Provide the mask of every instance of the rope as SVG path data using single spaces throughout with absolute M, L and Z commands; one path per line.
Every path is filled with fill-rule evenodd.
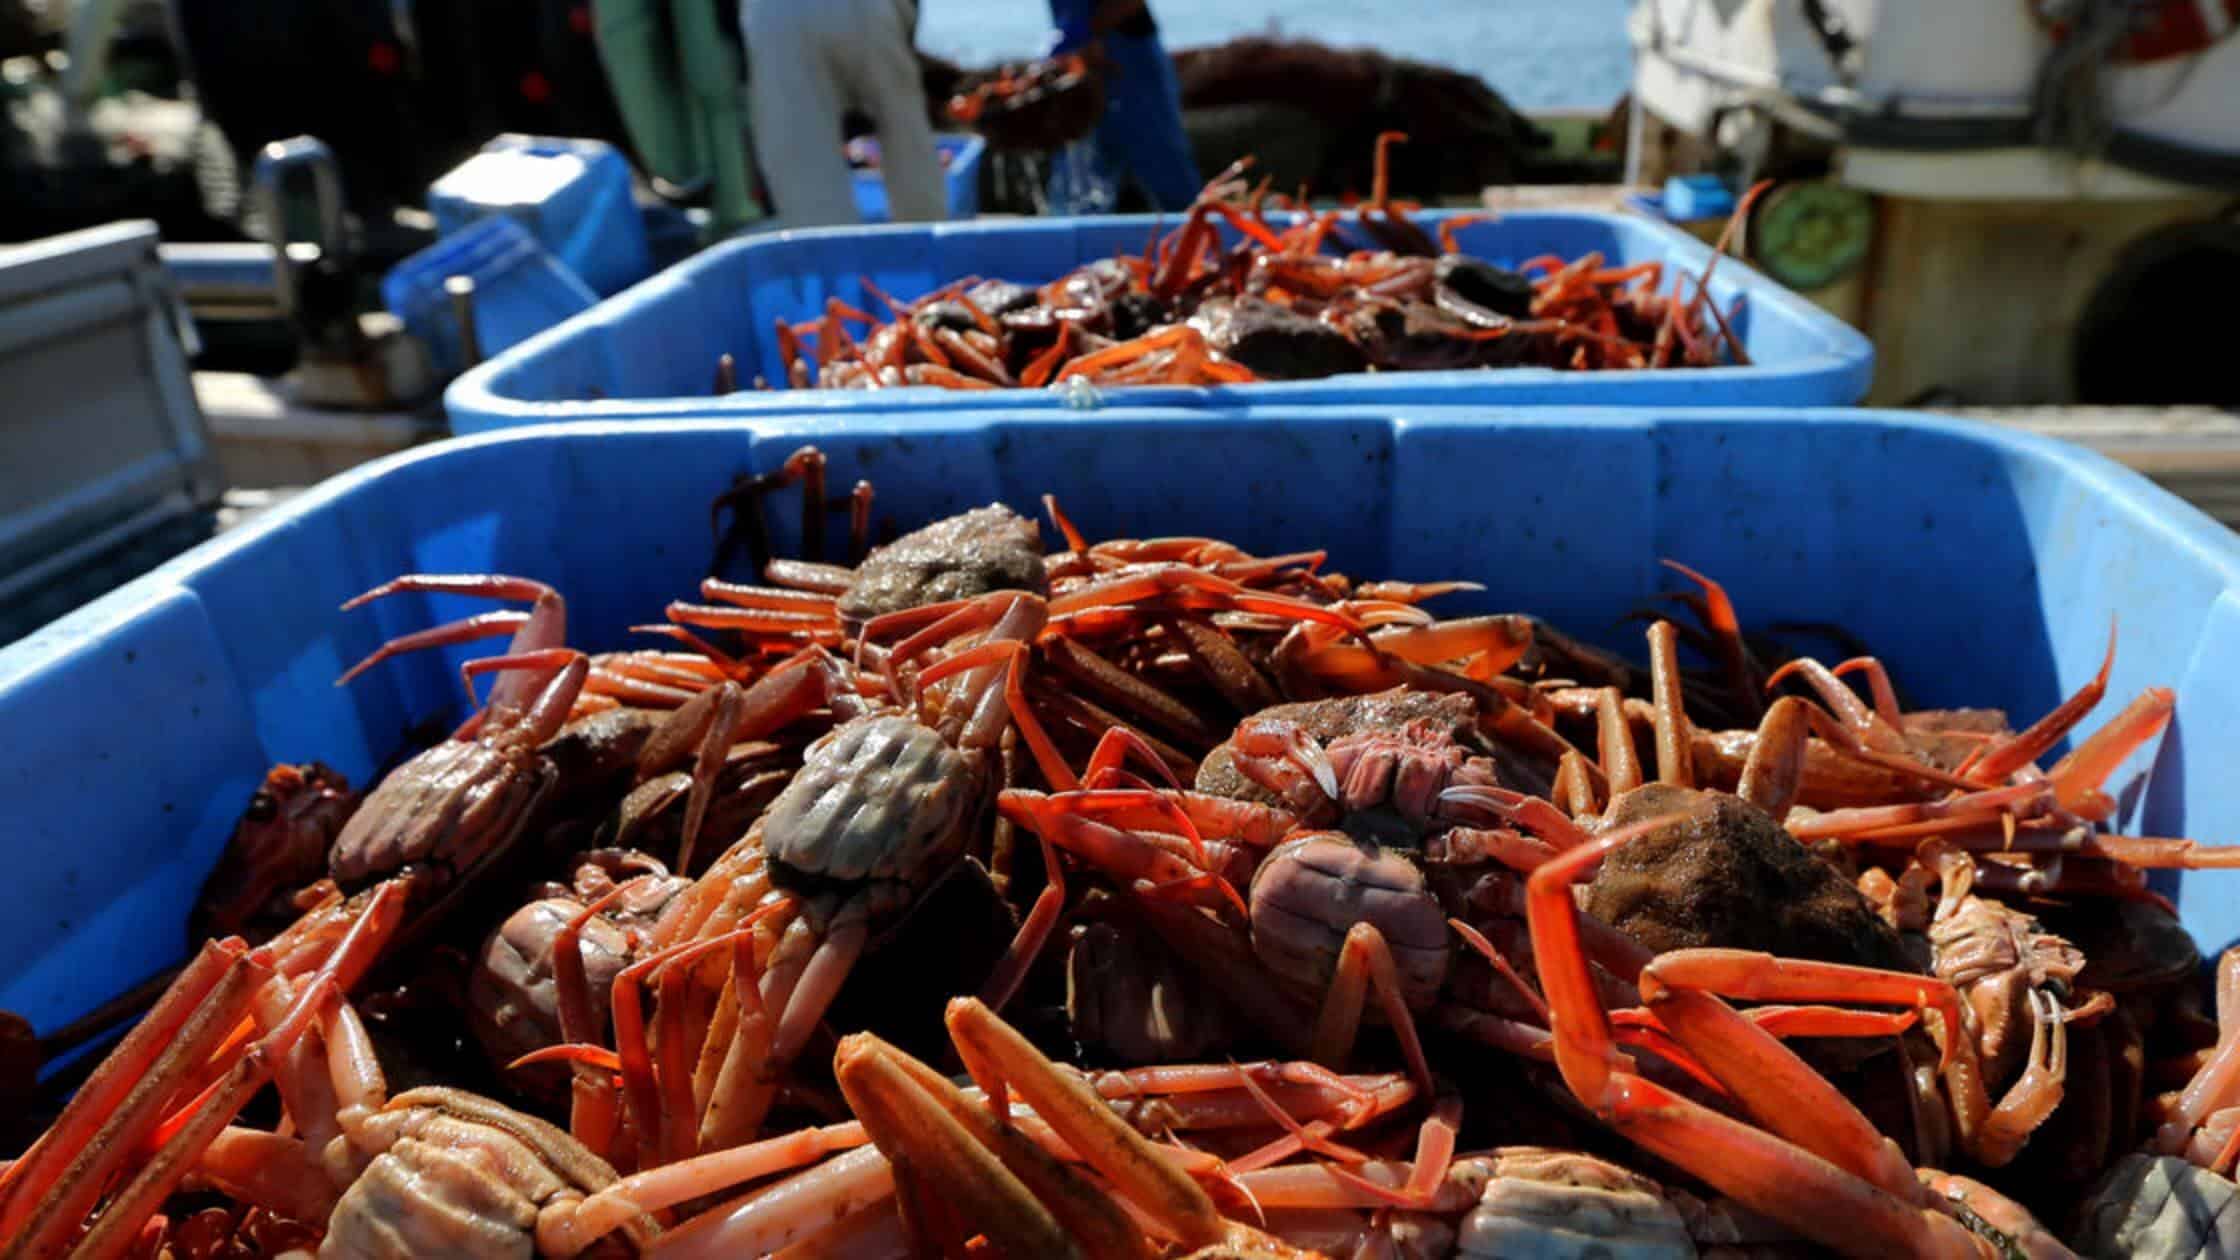
M 2045 17 L 2067 27 L 2067 36 L 2056 43 L 2042 62 L 2034 89 L 2034 136 L 2040 144 L 2090 160 L 2105 153 L 2118 129 L 2103 90 L 2102 73 L 2121 44 L 2134 31 L 2139 11 L 2147 6 L 2140 0 L 2046 0 L 2038 6 Z

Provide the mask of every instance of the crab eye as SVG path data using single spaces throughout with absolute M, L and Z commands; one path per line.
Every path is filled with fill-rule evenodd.
M 278 803 L 275 797 L 261 789 L 253 797 L 245 813 L 246 820 L 255 823 L 263 823 L 271 821 L 278 813 Z

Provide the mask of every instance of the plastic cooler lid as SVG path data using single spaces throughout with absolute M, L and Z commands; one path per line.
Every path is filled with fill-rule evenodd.
M 589 166 L 581 155 L 571 152 L 538 153 L 516 148 L 478 153 L 443 176 L 430 189 L 431 198 L 444 197 L 484 205 L 535 205 L 544 203 L 587 172 Z

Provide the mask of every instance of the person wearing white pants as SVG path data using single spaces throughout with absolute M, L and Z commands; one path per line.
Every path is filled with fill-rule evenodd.
M 742 0 L 741 24 L 747 55 L 754 150 L 781 224 L 790 227 L 860 222 L 843 147 L 842 112 L 853 105 L 874 119 L 880 147 L 880 165 L 893 221 L 937 220 L 946 217 L 945 188 L 914 48 L 916 0 Z

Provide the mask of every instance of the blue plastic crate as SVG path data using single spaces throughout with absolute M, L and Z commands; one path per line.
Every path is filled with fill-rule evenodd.
M 976 135 L 941 134 L 936 136 L 936 147 L 943 158 L 948 217 L 955 220 L 969 220 L 979 212 L 979 176 L 985 152 L 985 142 Z M 876 169 L 858 169 L 853 172 L 853 189 L 857 207 L 865 224 L 883 224 L 889 222 L 890 213 L 882 173 Z M 869 154 L 876 156 L 880 150 L 875 138 L 859 142 Z
M 542 247 L 529 231 L 510 217 L 501 216 L 477 221 L 400 261 L 382 280 L 383 303 L 425 344 L 438 374 L 454 374 L 467 367 L 463 339 L 445 282 L 460 274 L 475 280 L 473 311 L 479 349 L 486 355 L 498 354 L 596 304 L 598 298 L 568 266 Z
M 1920 705 L 1992 704 L 2032 718 L 2093 675 L 2118 612 L 2122 637 L 2103 718 L 2145 685 L 2176 687 L 2177 717 L 2147 764 L 2117 775 L 2125 829 L 2240 841 L 2240 783 L 2225 768 L 2240 743 L 2240 540 L 2143 478 L 2082 449 L 1997 428 L 1890 413 L 1424 408 L 1114 409 L 1095 419 L 1017 409 L 941 414 L 865 413 L 843 427 L 808 420 L 557 425 L 420 448 L 341 476 L 0 653 L 0 781 L 5 781 L 13 911 L 0 921 L 0 1004 L 49 1029 L 182 956 L 185 910 L 268 763 L 319 757 L 361 782 L 423 719 L 458 713 L 460 648 L 399 659 L 338 690 L 332 680 L 384 637 L 488 606 L 454 597 L 400 596 L 345 615 L 341 601 L 403 571 L 495 570 L 550 580 L 568 597 L 572 641 L 595 650 L 636 642 L 625 631 L 696 586 L 710 555 L 705 504 L 739 472 L 768 470 L 811 439 L 831 456 L 833 485 L 873 477 L 879 514 L 906 525 L 999 499 L 1031 512 L 1047 490 L 1091 536 L 1214 534 L 1264 554 L 1327 546 L 1332 566 L 1355 575 L 1482 580 L 1485 594 L 1441 601 L 1442 612 L 1524 608 L 1641 660 L 1641 630 L 1617 618 L 1674 580 L 1657 559 L 1679 557 L 1726 582 L 1748 624 L 1833 621 L 1864 636 Z M 2189 925 L 2208 949 L 2240 937 L 2240 878 L 2209 872 L 2174 888 Z M 772 514 L 780 548 L 795 547 L 787 513 Z
M 500 214 L 517 220 L 600 296 L 612 295 L 652 274 L 655 268 L 646 228 L 634 200 L 630 163 L 612 146 L 596 140 L 507 134 L 491 140 L 482 150 L 437 180 L 428 190 L 428 205 L 441 233 L 447 237 L 482 219 Z
M 865 304 L 861 276 L 905 300 L 970 274 L 1041 283 L 1117 250 L 1140 252 L 1155 231 L 1176 224 L 1150 215 L 796 231 L 745 238 L 716 247 L 471 372 L 453 384 L 444 399 L 454 432 L 467 433 L 541 421 L 973 407 L 988 406 L 990 394 L 925 388 L 875 391 L 749 391 L 710 399 L 717 357 L 732 354 L 742 382 L 784 380 L 772 330 L 775 319 L 812 319 L 830 296 Z M 1749 367 L 1578 373 L 1538 368 L 1354 375 L 1218 388 L 1138 387 L 1109 394 L 1130 405 L 1285 403 L 1697 405 L 1799 406 L 1848 405 L 1863 397 L 1872 377 L 1872 343 L 1837 319 L 1731 258 L 1719 264 L 1711 288 L 1723 309 L 1742 299 L 1734 328 L 1753 361 Z M 1614 265 L 1661 259 L 1671 269 L 1699 274 L 1711 257 L 1709 247 L 1678 229 L 1639 216 L 1580 212 L 1516 212 L 1459 229 L 1459 246 L 1488 260 L 1512 265 L 1545 252 L 1569 258 L 1600 250 Z M 1061 406 L 1059 392 L 1020 390 L 997 395 L 1006 405 Z M 1421 218 L 1434 225 L 1449 215 L 1430 212 Z

